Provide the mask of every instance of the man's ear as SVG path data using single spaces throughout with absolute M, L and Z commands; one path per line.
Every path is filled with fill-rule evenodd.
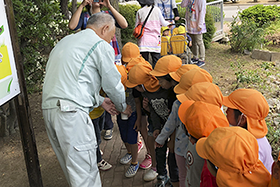
M 103 26 L 101 30 L 101 34 L 103 35 L 107 33 L 109 29 L 109 25 L 104 25 L 106 26 Z

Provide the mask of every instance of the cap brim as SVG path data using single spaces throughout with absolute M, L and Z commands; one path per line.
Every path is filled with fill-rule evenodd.
M 223 105 L 229 108 L 236 109 L 238 108 L 234 106 L 231 101 L 230 101 L 228 96 L 224 96 L 223 99 Z
M 182 123 L 186 126 L 186 110 L 195 102 L 191 100 L 189 100 L 181 104 L 178 110 L 178 115 Z
M 159 77 L 167 75 L 169 73 L 164 73 L 153 70 L 149 73 L 152 75 L 156 77 Z
M 125 57 L 121 57 L 121 60 L 127 63 L 131 60 L 131 58 Z
M 209 159 L 207 157 L 207 155 L 204 148 L 205 141 L 207 140 L 207 137 L 202 137 L 204 138 L 201 138 L 197 141 L 196 146 L 196 150 L 199 156 L 205 159 Z
M 186 92 L 187 90 L 180 87 L 179 84 L 174 87 L 174 92 L 177 94 L 182 94 Z
M 126 81 L 125 86 L 129 88 L 133 88 L 137 86 L 139 84 L 131 83 L 128 79 L 127 82 Z
M 180 78 L 176 72 L 172 72 L 168 74 L 173 78 L 171 79 L 173 79 L 178 82 L 180 81 Z
M 254 135 L 253 136 L 258 139 L 261 138 L 265 137 L 268 131 L 267 126 L 265 120 L 265 119 L 260 120 L 254 119 L 250 117 L 247 116 L 247 128 L 250 133 Z
M 184 95 L 186 94 L 178 94 L 180 95 L 176 95 L 177 99 L 182 103 L 188 100 L 190 100 Z

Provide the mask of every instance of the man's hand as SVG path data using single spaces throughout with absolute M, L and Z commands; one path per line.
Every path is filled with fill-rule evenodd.
M 130 105 L 127 105 L 127 107 L 124 112 L 121 113 L 128 115 L 126 116 L 130 117 L 131 116 L 132 110 Z
M 116 110 L 114 103 L 113 105 L 113 103 L 109 98 L 105 98 L 102 104 L 101 105 L 106 111 L 112 115 L 116 115 L 120 113 Z
M 160 130 L 154 130 L 153 135 L 155 139 L 156 139 L 160 132 Z

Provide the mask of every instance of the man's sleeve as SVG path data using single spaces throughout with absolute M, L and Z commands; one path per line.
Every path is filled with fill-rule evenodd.
M 104 48 L 104 45 L 102 49 L 103 52 L 101 60 L 102 61 L 97 64 L 99 64 L 99 68 L 98 70 L 100 74 L 101 78 L 101 86 L 106 94 L 107 94 L 112 101 L 115 105 L 117 110 L 121 112 L 123 112 L 126 108 L 127 107 L 126 103 L 125 92 L 124 87 L 121 82 L 121 76 L 116 67 L 114 64 L 114 58 L 115 58 L 113 50 L 111 46 L 107 44 Z

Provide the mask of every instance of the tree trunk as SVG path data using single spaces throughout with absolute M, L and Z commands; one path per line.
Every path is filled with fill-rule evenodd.
M 119 46 L 120 50 L 122 50 L 121 34 L 121 32 L 119 28 L 116 28 L 116 33 L 115 33 Z M 117 0 L 110 0 L 111 5 L 119 12 L 119 3 L 118 5 L 119 1 Z
M 60 0 L 61 12 L 67 20 L 68 19 L 69 19 L 68 2 L 68 0 Z
M 72 8 L 71 12 L 72 10 L 72 14 L 73 16 L 74 12 L 76 12 L 77 8 L 77 0 L 72 0 L 72 6 L 71 10 Z

